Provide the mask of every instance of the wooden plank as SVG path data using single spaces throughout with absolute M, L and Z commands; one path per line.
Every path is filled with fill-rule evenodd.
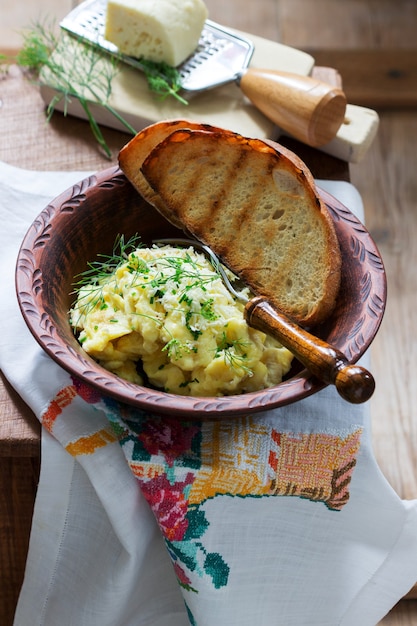
M 343 88 L 350 103 L 378 109 L 408 107 L 415 107 L 417 103 L 417 49 L 388 49 L 380 50 L 358 49 L 353 50 L 339 49 L 318 50 L 311 48 L 305 50 L 312 55 L 318 65 L 330 65 L 338 70 L 343 77 Z
M 278 13 L 279 35 L 281 42 L 301 49 L 309 48 L 317 50 L 340 49 L 350 50 L 357 49 L 414 49 L 416 44 L 417 4 L 414 0 L 313 0 L 278 0 Z
M 402 498 L 417 498 L 417 422 L 415 418 L 415 403 L 417 396 L 417 383 L 414 373 L 414 364 L 417 360 L 417 352 L 415 312 L 417 308 L 417 251 L 415 245 L 417 237 L 417 225 L 415 173 L 415 148 L 417 141 L 417 117 L 414 111 L 384 111 L 380 117 L 380 129 L 375 141 L 362 164 L 351 166 L 351 179 L 361 193 L 365 209 L 366 223 L 378 246 L 384 261 L 388 286 L 387 308 L 380 330 L 372 346 L 372 369 L 376 379 L 376 390 L 371 402 L 374 452 L 377 460 L 388 481 Z
M 40 455 L 40 424 L 33 413 L 7 381 L 0 371 L 0 458 L 15 457 L 30 457 L 39 459 Z
M 417 21 L 417 3 L 413 0 L 370 0 L 366 2 L 359 0 L 345 0 L 339 3 L 332 0 L 279 0 L 278 7 L 279 36 L 281 42 L 308 52 L 315 58 L 317 65 L 328 65 L 337 68 L 343 77 L 343 86 L 350 103 L 374 108 L 399 107 L 411 107 L 417 104 L 417 50 L 416 43 Z
M 225 26 L 250 33 L 274 41 L 279 41 L 278 5 L 277 0 L 262 0 L 260 3 L 253 0 L 241 2 L 220 0 L 204 0 L 209 12 L 209 18 Z
M 379 626 L 416 626 L 417 622 L 417 600 L 404 602 L 404 601 L 399 602 L 385 618 L 379 622 Z
M 4 626 L 11 626 L 19 592 L 23 579 L 31 526 L 36 489 L 39 473 L 39 459 L 27 458 L 8 458 L 0 457 L 0 599 L 0 623 Z

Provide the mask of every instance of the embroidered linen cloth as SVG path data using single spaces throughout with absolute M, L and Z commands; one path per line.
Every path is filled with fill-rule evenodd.
M 0 199 L 3 225 L 0 242 L 3 294 L 0 302 L 1 334 L 0 368 L 42 422 L 42 463 L 25 578 L 16 613 L 15 626 L 53 626 L 57 624 L 83 626 L 188 626 L 271 625 L 300 626 L 374 626 L 417 581 L 417 500 L 402 501 L 383 478 L 372 453 L 368 405 L 353 406 L 340 399 L 332 387 L 289 407 L 219 422 L 186 423 L 176 419 L 151 417 L 98 395 L 62 370 L 43 352 L 28 331 L 19 312 L 14 289 L 15 263 L 19 245 L 30 223 L 51 199 L 88 173 L 28 172 L 0 163 Z M 362 204 L 356 189 L 348 183 L 318 182 L 363 219 Z

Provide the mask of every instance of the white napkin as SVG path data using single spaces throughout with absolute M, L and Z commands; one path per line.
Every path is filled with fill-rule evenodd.
M 122 415 L 114 403 L 100 400 L 73 380 L 44 354 L 26 328 L 19 312 L 14 289 L 14 268 L 19 245 L 30 223 L 51 199 L 88 173 L 27 172 L 0 163 L 0 200 L 3 227 L 0 236 L 0 260 L 4 287 L 0 305 L 0 366 L 7 378 L 42 421 L 42 462 L 25 579 L 15 617 L 15 626 L 143 626 L 231 626 L 305 626 L 371 626 L 377 623 L 417 581 L 417 500 L 402 501 L 383 478 L 372 453 L 368 405 L 353 406 L 342 401 L 331 387 L 297 404 L 249 418 L 193 426 L 168 420 L 150 420 L 134 411 Z M 318 182 L 363 219 L 361 197 L 350 183 Z M 277 495 L 264 492 L 275 470 Z

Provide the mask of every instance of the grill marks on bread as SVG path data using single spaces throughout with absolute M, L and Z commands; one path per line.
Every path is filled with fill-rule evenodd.
M 193 136 L 188 133 L 177 133 L 177 139 L 184 140 L 191 138 L 190 150 L 187 156 L 187 167 L 193 170 L 184 182 L 182 172 L 184 165 L 180 160 L 175 167 L 169 170 L 168 175 L 177 178 L 177 185 L 171 185 L 171 181 L 164 175 L 167 185 L 163 190 L 164 180 L 160 179 L 156 184 L 163 199 L 168 193 L 177 206 L 175 212 L 183 224 L 187 224 L 189 230 L 196 234 L 210 233 L 211 237 L 216 237 L 220 247 L 219 252 L 225 252 L 229 246 L 224 237 L 225 232 L 235 233 L 238 238 L 253 214 L 254 197 L 257 193 L 256 186 L 249 184 L 244 190 L 237 184 L 243 170 L 249 181 L 257 175 L 251 172 L 246 151 L 238 151 L 231 155 L 223 155 L 219 153 L 215 144 L 208 144 L 202 152 L 198 141 L 193 150 Z M 202 171 L 211 172 L 210 178 L 200 174 Z M 230 211 L 231 203 L 240 210 Z
M 176 119 L 157 122 L 145 128 L 141 131 L 120 150 L 119 157 L 119 165 L 126 176 L 144 198 L 151 204 L 157 208 L 163 204 L 161 199 L 148 183 L 141 171 L 142 163 L 154 147 L 176 130 L 187 128 L 197 130 L 205 130 L 206 132 L 221 131 L 221 129 L 208 124 L 202 124 L 182 119 Z M 181 224 L 176 222 L 176 225 L 181 228 Z
M 312 325 L 325 319 L 333 310 L 340 283 L 340 251 L 331 218 L 316 192 L 313 179 L 308 169 L 297 157 L 277 144 L 246 138 L 234 133 L 210 128 L 175 130 L 153 148 L 142 163 L 141 171 L 156 199 L 153 203 L 168 220 L 178 225 L 212 248 L 225 264 L 242 278 L 256 294 L 267 296 L 276 307 L 303 324 Z

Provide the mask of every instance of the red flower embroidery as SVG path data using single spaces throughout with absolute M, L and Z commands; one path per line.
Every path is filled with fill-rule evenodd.
M 174 562 L 173 565 L 175 573 L 178 579 L 181 584 L 187 586 L 191 584 L 191 581 L 184 571 L 177 562 Z
M 138 434 L 138 438 L 142 443 L 147 452 L 152 455 L 156 455 L 161 454 L 168 466 L 172 467 L 176 459 L 185 453 L 191 450 L 192 439 L 199 430 L 198 425 L 186 425 L 179 420 L 167 418 L 163 418 L 159 420 L 148 420 L 143 423 L 141 432 Z
M 99 402 L 101 398 L 100 394 L 96 391 L 93 387 L 86 384 L 76 377 L 72 377 L 73 384 L 75 388 L 78 395 L 87 403 L 92 404 Z
M 188 501 L 184 494 L 184 488 L 193 481 L 193 477 L 190 472 L 184 482 L 177 482 L 171 485 L 165 475 L 161 475 L 154 479 L 142 483 L 142 491 L 150 506 L 166 539 L 170 541 L 181 541 L 183 538 L 188 527 L 188 521 L 186 517 L 188 505 Z

